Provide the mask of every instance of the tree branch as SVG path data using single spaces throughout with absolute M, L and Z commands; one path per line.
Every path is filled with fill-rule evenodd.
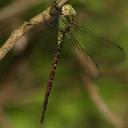
M 32 28 L 39 24 L 46 25 L 45 23 L 45 19 L 46 21 L 50 21 L 54 19 L 55 17 L 56 16 L 51 16 L 49 13 L 49 12 L 51 8 L 50 6 L 49 8 L 39 14 L 31 19 L 27 22 L 25 22 L 17 29 L 12 33 L 8 39 L 3 45 L 0 49 L 0 60 L 2 60 L 5 56 L 12 48 L 14 45 L 20 38 L 31 30 L 32 30 Z M 57 0 L 58 5 L 61 7 L 69 0 Z M 44 14 L 45 18 L 44 20 L 43 16 Z

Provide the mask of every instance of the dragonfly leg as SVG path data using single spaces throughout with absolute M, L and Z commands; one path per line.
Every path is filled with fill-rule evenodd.
M 53 17 L 54 17 L 52 21 L 48 22 L 48 20 L 47 22 L 43 13 L 43 17 L 47 26 L 49 27 L 47 28 L 51 28 L 51 29 L 55 27 L 57 25 L 59 17 L 61 14 L 61 8 L 56 1 L 54 1 L 51 6 L 51 10 L 50 8 L 49 14 Z
M 57 16 L 61 14 L 61 8 L 55 0 L 52 4 L 51 8 L 49 12 L 50 15 L 53 16 Z
M 48 28 L 52 29 L 57 25 L 58 21 L 58 17 L 54 18 L 52 21 L 48 22 L 46 19 L 44 14 L 43 13 L 43 18 L 45 23 Z

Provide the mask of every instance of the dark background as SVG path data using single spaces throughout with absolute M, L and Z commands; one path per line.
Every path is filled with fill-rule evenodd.
M 44 127 L 39 124 L 41 112 L 41 107 L 47 82 L 51 64 L 52 62 L 54 52 L 56 48 L 57 32 L 52 30 L 44 30 L 42 26 L 38 26 L 20 40 L 20 46 L 15 46 L 0 63 L 0 128 L 31 128 Z M 91 94 L 86 91 L 88 91 L 81 75 L 82 68 L 77 59 L 72 52 L 74 48 L 69 45 L 65 41 L 55 79 L 46 114 L 46 116 L 43 126 L 47 128 L 114 128 L 118 121 L 114 124 L 109 116 L 103 114 L 104 111 L 100 111 L 96 105 L 90 97 Z M 91 0 L 73 0 L 69 2 L 73 4 L 77 12 L 76 20 L 79 25 L 87 27 L 99 34 L 119 44 L 124 49 L 127 57 L 128 43 L 128 0 L 97 0 L 99 1 Z M 101 74 L 98 80 L 93 81 L 94 87 L 96 87 L 101 98 L 106 104 L 110 111 L 126 122 L 128 121 L 128 104 L 127 100 L 128 94 L 128 62 L 127 58 L 124 62 L 119 64 L 115 69 L 110 66 L 110 70 Z M 49 6 L 53 2 L 50 0 L 30 0 L 26 1 L 22 0 L 5 0 L 0 2 L 0 44 L 2 45 L 8 38 L 11 33 L 26 20 L 26 21 L 33 17 Z M 23 2 L 23 4 L 19 4 L 19 2 Z

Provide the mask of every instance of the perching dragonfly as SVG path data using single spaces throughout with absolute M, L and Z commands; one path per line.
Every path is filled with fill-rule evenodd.
M 56 71 L 57 64 L 60 57 L 60 53 L 64 42 L 65 37 L 69 37 L 74 45 L 83 55 L 83 57 L 88 57 L 88 55 L 91 55 L 92 61 L 96 66 L 98 68 L 97 64 L 101 64 L 102 65 L 110 63 L 110 64 L 115 63 L 122 62 L 125 58 L 125 54 L 122 48 L 113 42 L 106 39 L 98 35 L 86 28 L 76 25 L 74 19 L 76 15 L 76 12 L 74 8 L 70 4 L 66 4 L 61 8 L 59 8 L 58 5 L 54 5 L 54 9 L 55 7 L 58 11 L 59 16 L 58 17 L 59 21 L 58 40 L 57 49 L 55 54 L 54 57 L 49 77 L 45 94 L 45 96 L 42 108 L 41 123 L 43 123 L 44 118 L 46 109 L 47 107 L 48 101 L 52 86 Z M 77 33 L 81 33 L 81 31 L 84 35 L 84 41 L 86 41 L 86 50 L 82 48 L 79 42 L 74 36 L 75 31 Z M 83 38 L 83 36 L 78 38 Z

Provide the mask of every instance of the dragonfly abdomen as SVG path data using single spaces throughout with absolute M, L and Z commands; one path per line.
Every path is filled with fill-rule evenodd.
M 58 38 L 58 43 L 56 53 L 55 53 L 52 65 L 50 72 L 50 73 L 48 81 L 46 90 L 45 95 L 44 102 L 43 103 L 42 110 L 41 121 L 39 122 L 43 123 L 44 118 L 46 109 L 48 102 L 49 97 L 51 90 L 52 86 L 55 76 L 57 66 L 60 56 L 60 54 L 64 40 L 66 33 L 66 31 L 63 31 L 59 33 Z

